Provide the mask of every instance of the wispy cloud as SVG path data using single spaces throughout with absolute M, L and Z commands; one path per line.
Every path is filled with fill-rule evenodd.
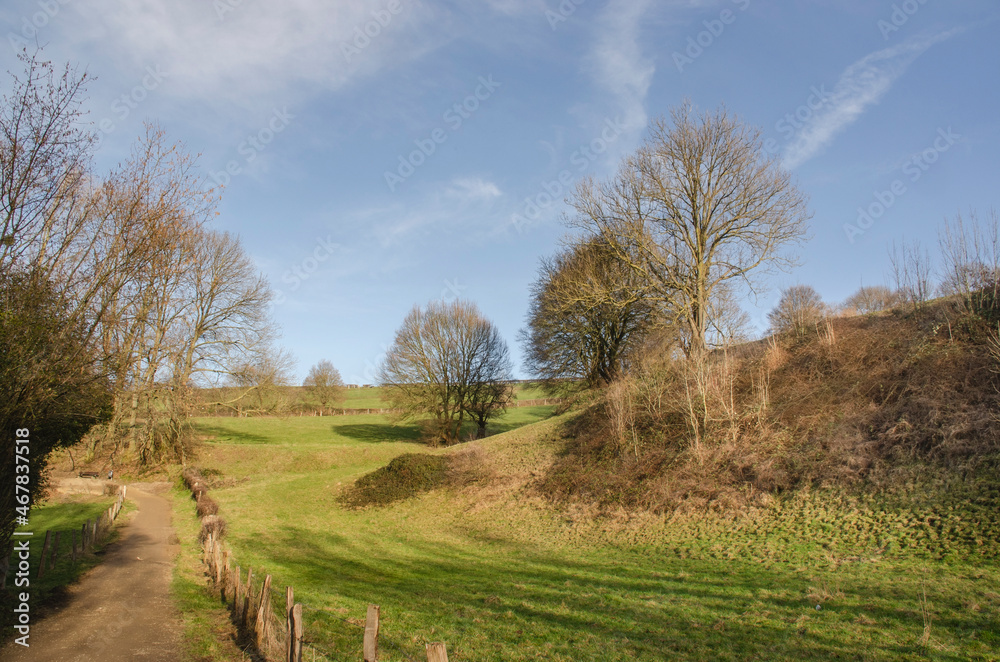
M 645 102 L 655 71 L 655 66 L 650 58 L 643 55 L 639 40 L 639 34 L 644 16 L 651 4 L 649 0 L 610 0 L 598 24 L 603 26 L 590 59 L 590 68 L 598 85 L 612 94 L 622 113 L 624 124 L 628 133 L 644 130 L 647 122 Z
M 495 183 L 483 180 L 482 178 L 476 177 L 472 178 L 457 178 L 450 183 L 445 192 L 446 196 L 454 199 L 463 200 L 481 200 L 495 198 L 501 196 L 501 192 Z
M 821 109 L 799 130 L 791 144 L 787 147 L 783 156 L 784 167 L 791 169 L 798 167 L 816 155 L 832 142 L 836 135 L 858 119 L 871 106 L 879 102 L 892 86 L 907 70 L 914 60 L 935 44 L 950 38 L 958 33 L 958 28 L 934 35 L 918 35 L 907 40 L 898 45 L 872 53 L 852 64 L 843 73 Z
M 384 0 L 330 3 L 322 0 L 287 0 L 277 4 L 255 0 L 149 0 L 123 3 L 116 0 L 90 0 L 86 5 L 72 6 L 78 15 L 71 25 L 66 21 L 57 40 L 72 46 L 76 53 L 85 52 L 104 77 L 129 63 L 156 63 L 170 73 L 170 83 L 161 93 L 228 105 L 227 112 L 272 104 L 276 98 L 289 103 L 303 91 L 336 90 L 359 78 L 414 59 L 450 41 L 451 37 L 428 27 L 434 25 L 438 9 L 426 2 L 402 2 L 394 13 L 388 11 Z

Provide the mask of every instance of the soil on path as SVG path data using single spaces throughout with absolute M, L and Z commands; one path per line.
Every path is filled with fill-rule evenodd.
M 11 641 L 0 656 L 12 662 L 128 662 L 139 660 L 154 662 L 172 662 L 180 658 L 181 628 L 179 617 L 170 595 L 170 584 L 174 557 L 180 549 L 171 525 L 170 504 L 158 493 L 167 489 L 167 483 L 129 485 L 128 499 L 137 503 L 138 510 L 131 522 L 122 526 L 119 540 L 105 548 L 105 559 L 69 589 L 65 604 L 58 611 L 32 623 L 28 649 Z

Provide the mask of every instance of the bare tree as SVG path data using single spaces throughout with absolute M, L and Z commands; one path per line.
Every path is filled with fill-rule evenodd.
M 598 238 L 590 238 L 567 248 L 552 258 L 542 260 L 537 279 L 532 287 L 526 328 L 520 334 L 529 370 L 554 389 L 577 381 L 589 387 L 608 384 L 627 370 L 632 353 L 641 343 L 654 320 L 654 307 L 645 299 L 644 286 L 636 277 L 636 273 L 625 264 Z
M 995 301 L 1000 282 L 1000 217 L 996 209 L 991 209 L 982 219 L 976 211 L 972 211 L 967 220 L 960 214 L 944 223 L 939 231 L 939 243 L 941 260 L 939 292 L 943 295 L 960 295 L 967 308 L 973 311 L 981 309 L 986 296 Z
M 578 213 L 574 223 L 603 238 L 619 258 L 647 284 L 649 297 L 668 315 L 668 321 L 685 330 L 684 346 L 689 356 L 701 356 L 706 348 L 713 294 L 724 282 L 754 288 L 754 274 L 794 263 L 785 250 L 805 236 L 808 217 L 806 199 L 777 160 L 766 155 L 759 130 L 739 121 L 724 109 L 696 116 L 689 102 L 672 111 L 670 120 L 656 118 L 642 147 L 623 161 L 617 174 L 607 182 L 582 181 L 570 201 Z
M 910 304 L 915 310 L 919 310 L 928 299 L 932 288 L 930 278 L 932 271 L 929 253 L 921 247 L 920 241 L 908 242 L 903 238 L 899 245 L 894 241 L 890 244 L 889 253 L 894 281 L 901 300 Z
M 900 299 L 898 293 L 885 286 L 877 285 L 875 286 L 863 286 L 844 302 L 844 307 L 859 314 L 866 314 L 884 311 L 898 305 Z
M 457 443 L 465 416 L 474 417 L 484 433 L 488 419 L 504 410 L 512 391 L 501 386 L 511 379 L 511 365 L 506 345 L 491 322 L 470 302 L 458 300 L 450 303 L 432 302 L 424 309 L 414 307 L 404 321 L 378 369 L 378 380 L 384 387 L 387 399 L 408 417 L 431 415 L 434 426 L 432 442 Z
M 32 55 L 23 52 L 18 56 L 24 68 L 23 76 L 12 75 L 11 91 L 3 97 L 0 112 L 0 271 L 8 271 L 14 263 L 33 263 L 35 271 L 48 277 L 53 265 L 74 241 L 87 216 L 78 209 L 86 205 L 85 186 L 88 178 L 93 135 L 82 128 L 80 108 L 88 79 L 67 65 L 61 72 L 50 62 L 42 60 L 37 52 Z
M 234 404 L 238 415 L 278 414 L 284 411 L 290 403 L 284 388 L 291 385 L 291 374 L 295 364 L 295 359 L 290 353 L 271 344 L 261 346 L 241 364 L 231 369 L 229 379 L 230 384 L 239 388 L 237 394 L 231 403 L 212 403 L 216 404 Z
M 312 366 L 302 385 L 320 402 L 322 408 L 325 409 L 329 404 L 343 399 L 346 391 L 341 375 L 329 360 L 321 360 L 316 365 Z
M 783 290 L 777 306 L 768 315 L 772 330 L 777 333 L 793 333 L 797 335 L 802 335 L 810 329 L 827 314 L 827 309 L 820 296 L 810 285 L 796 285 Z

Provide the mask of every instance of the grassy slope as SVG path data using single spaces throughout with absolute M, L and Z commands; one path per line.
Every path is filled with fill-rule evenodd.
M 306 607 L 307 637 L 333 661 L 358 657 L 365 605 L 381 604 L 383 660 L 421 659 L 424 640 L 445 640 L 452 660 L 866 659 L 997 659 L 1000 640 L 1000 574 L 998 570 L 996 494 L 977 495 L 981 503 L 969 505 L 959 498 L 926 508 L 857 501 L 834 495 L 803 495 L 735 522 L 712 516 L 671 521 L 651 514 L 595 518 L 581 508 L 553 509 L 525 490 L 561 452 L 558 418 L 474 443 L 483 450 L 477 457 L 498 479 L 459 491 L 441 490 L 382 509 L 346 511 L 336 501 L 341 486 L 404 452 L 434 452 L 412 442 L 416 428 L 396 427 L 381 416 L 348 418 L 205 419 L 199 424 L 209 440 L 198 459 L 202 466 L 223 471 L 224 483 L 212 491 L 230 525 L 229 541 L 240 564 L 271 573 L 278 588 L 291 584 Z M 508 415 L 527 421 L 549 411 L 524 408 Z

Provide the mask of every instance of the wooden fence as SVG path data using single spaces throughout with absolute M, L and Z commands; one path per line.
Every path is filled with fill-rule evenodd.
M 261 581 L 249 566 L 245 573 L 233 556 L 230 549 L 219 539 L 218 516 L 202 517 L 204 537 L 202 545 L 202 558 L 209 581 L 230 609 L 241 638 L 254 646 L 264 659 L 274 662 L 302 662 L 304 649 L 308 647 L 304 642 L 303 604 L 295 602 L 293 587 L 287 586 L 284 591 L 284 604 L 275 609 L 273 593 L 280 599 L 281 593 L 273 587 L 273 577 L 265 573 Z M 380 606 L 369 604 L 360 643 L 363 662 L 377 662 L 379 653 L 379 628 Z M 424 645 L 428 662 L 448 662 L 446 643 L 434 642 Z M 204 498 L 207 492 L 200 475 L 186 473 L 184 478 L 195 499 Z
M 97 518 L 93 520 L 87 520 L 81 527 L 78 546 L 76 529 L 71 530 L 70 548 L 61 555 L 62 558 L 69 557 L 72 564 L 76 564 L 78 555 L 89 551 L 109 533 L 123 505 L 127 492 L 127 486 L 122 485 L 118 491 L 118 496 L 114 503 Z M 50 529 L 45 535 L 37 576 L 38 580 L 43 578 L 47 571 L 51 571 L 60 555 L 59 550 L 63 531 L 53 533 Z M 0 565 L 0 589 L 5 589 L 10 565 L 10 559 L 13 548 L 13 540 L 11 546 Z

